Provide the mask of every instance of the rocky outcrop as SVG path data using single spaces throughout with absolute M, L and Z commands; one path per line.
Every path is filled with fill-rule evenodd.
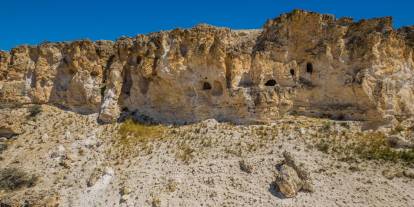
M 9 139 L 17 135 L 24 133 L 22 129 L 23 119 L 21 118 L 25 116 L 21 112 L 17 112 L 14 111 L 5 113 L 0 112 L 0 139 L 2 138 Z
M 58 105 L 80 113 L 100 113 L 100 121 L 109 122 L 116 120 L 122 111 L 133 112 L 139 118 L 156 122 L 177 123 L 194 122 L 210 118 L 237 123 L 274 120 L 287 113 L 338 119 L 359 120 L 381 123 L 392 123 L 414 116 L 414 93 L 413 62 L 414 28 L 408 26 L 394 31 L 390 17 L 353 22 L 350 18 L 337 19 L 332 16 L 297 10 L 266 22 L 262 30 L 233 30 L 205 25 L 199 25 L 191 29 L 179 29 L 111 41 L 78 41 L 67 43 L 45 43 L 38 46 L 22 46 L 0 54 L 0 100 L 2 104 L 48 103 Z
M 275 183 L 278 187 L 279 191 L 287 198 L 291 198 L 296 196 L 299 191 L 303 191 L 312 192 L 314 191 L 309 173 L 302 167 L 297 164 L 297 162 L 289 152 L 285 151 L 283 153 L 284 161 L 277 166 L 276 178 Z

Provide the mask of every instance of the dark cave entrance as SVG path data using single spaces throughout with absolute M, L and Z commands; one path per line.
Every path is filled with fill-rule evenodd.
M 208 82 L 203 82 L 202 89 L 205 90 L 211 90 L 212 88 L 211 84 Z
M 294 69 L 290 69 L 290 72 L 291 76 L 295 76 L 295 70 Z
M 307 63 L 306 68 L 306 72 L 310 74 L 314 73 L 313 72 L 313 67 L 312 63 Z
M 265 86 L 275 86 L 277 84 L 276 80 L 272 79 L 268 80 L 265 84 Z

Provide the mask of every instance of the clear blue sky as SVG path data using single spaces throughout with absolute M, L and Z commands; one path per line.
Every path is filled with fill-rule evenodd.
M 37 44 L 46 40 L 51 41 L 62 41 L 88 38 L 93 40 L 106 39 L 113 40 L 122 35 L 133 36 L 161 30 L 166 30 L 178 27 L 185 28 L 191 27 L 199 23 L 206 23 L 218 26 L 224 26 L 236 29 L 245 28 L 260 28 L 266 20 L 278 16 L 282 13 L 288 12 L 296 8 L 337 15 L 337 17 L 350 16 L 356 19 L 384 16 L 394 16 L 394 27 L 414 24 L 414 0 L 257 0 L 251 1 L 235 0 L 175 1 L 147 0 L 143 1 L 135 0 L 120 0 L 114 1 L 102 0 L 1 0 L 0 13 L 1 20 L 0 43 L 0 49 L 7 50 L 21 44 Z

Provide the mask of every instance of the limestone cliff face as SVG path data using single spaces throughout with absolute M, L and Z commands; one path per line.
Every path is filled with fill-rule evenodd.
M 384 123 L 414 117 L 414 65 L 413 60 L 414 28 L 406 27 L 394 31 L 390 17 L 353 22 L 350 18 L 336 19 L 332 16 L 296 10 L 267 22 L 262 30 L 233 30 L 202 25 L 187 30 L 179 29 L 112 41 L 79 41 L 68 43 L 47 43 L 36 46 L 22 46 L 0 54 L 0 102 L 13 104 L 44 103 L 55 104 L 82 113 L 100 113 L 100 121 L 109 122 L 116 120 L 122 111 L 131 112 L 140 117 L 159 122 L 176 123 L 194 122 L 209 118 L 240 123 L 255 121 L 267 121 L 275 119 L 286 113 L 300 114 L 341 119 L 361 120 Z

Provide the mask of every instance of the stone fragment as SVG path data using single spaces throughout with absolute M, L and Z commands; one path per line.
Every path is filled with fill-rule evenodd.
M 280 191 L 285 197 L 290 198 L 295 197 L 302 187 L 302 181 L 299 177 L 296 171 L 291 167 L 287 165 L 282 165 L 280 168 L 275 181 Z
M 103 176 L 104 172 L 101 168 L 95 168 L 87 180 L 86 185 L 87 183 L 87 187 L 91 187 Z
M 253 172 L 253 165 L 250 165 L 252 164 L 246 162 L 245 160 L 241 160 L 240 162 L 239 160 L 239 165 L 241 170 L 244 172 L 249 173 L 249 174 Z
M 310 192 L 314 191 L 310 175 L 305 169 L 297 164 L 297 162 L 289 152 L 283 151 L 284 161 L 277 166 L 276 178 L 275 182 L 278 187 L 280 192 L 287 198 L 291 198 L 296 196 L 300 190 Z

